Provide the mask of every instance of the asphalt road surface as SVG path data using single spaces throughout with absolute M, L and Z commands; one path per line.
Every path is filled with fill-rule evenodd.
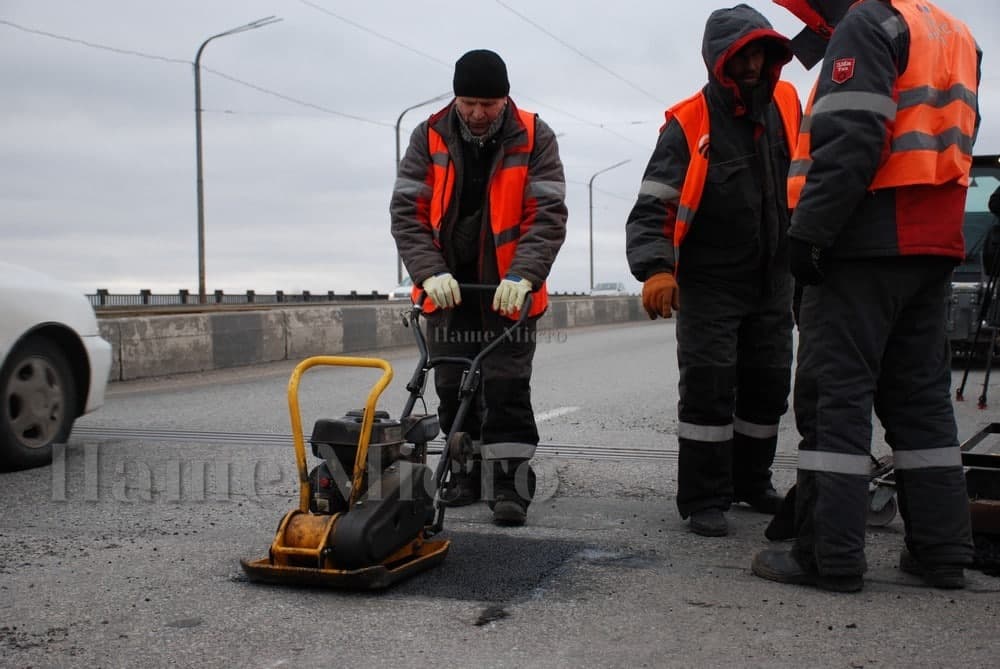
M 643 667 L 996 667 L 1000 653 L 1000 578 L 970 570 L 966 591 L 932 591 L 895 568 L 903 538 L 900 519 L 868 533 L 869 568 L 863 593 L 840 595 L 761 581 L 749 572 L 752 554 L 768 545 L 762 534 L 768 518 L 741 507 L 730 511 L 731 536 L 709 539 L 690 534 L 675 510 L 677 376 L 673 322 L 658 322 L 540 334 L 532 391 L 543 444 L 536 459 L 540 493 L 525 528 L 495 528 L 485 504 L 447 510 L 444 536 L 453 542 L 443 565 L 380 593 L 254 585 L 243 574 L 238 560 L 265 556 L 280 517 L 296 505 L 298 492 L 286 398 L 290 363 L 112 385 L 106 407 L 80 421 L 69 443 L 49 468 L 0 475 L 0 666 L 7 667 Z M 314 420 L 361 407 L 377 374 L 368 369 L 312 369 L 302 380 L 300 399 L 307 434 Z M 977 410 L 983 370 L 972 370 L 959 415 L 963 440 L 999 416 L 996 409 Z M 384 353 L 397 375 L 378 406 L 398 416 L 416 356 L 408 349 Z M 783 490 L 794 480 L 796 434 L 790 413 L 783 421 L 774 482 Z M 989 390 L 999 407 L 996 382 Z

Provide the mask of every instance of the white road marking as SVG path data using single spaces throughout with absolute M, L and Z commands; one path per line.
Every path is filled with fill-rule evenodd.
M 536 423 L 578 411 L 581 407 L 562 407 L 536 414 L 535 419 Z

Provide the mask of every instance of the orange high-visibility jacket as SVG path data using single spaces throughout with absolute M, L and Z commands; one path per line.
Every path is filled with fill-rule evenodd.
M 709 165 L 708 152 L 710 137 L 710 116 L 704 93 L 700 92 L 666 110 L 666 122 L 676 118 L 684 133 L 690 155 L 690 160 L 683 185 L 681 189 L 672 240 L 675 251 L 675 264 L 680 260 L 679 249 L 688 229 L 694 220 L 703 192 Z M 773 95 L 781 118 L 789 150 L 796 146 L 801 115 L 799 99 L 794 87 L 788 82 L 779 80 L 776 84 Z
M 953 182 L 967 186 L 972 159 L 972 139 L 975 135 L 978 84 L 975 40 L 964 25 L 953 21 L 934 6 L 914 0 L 892 0 L 891 4 L 901 15 L 909 31 L 910 43 L 907 65 L 897 81 L 893 97 L 897 105 L 886 152 L 869 188 L 874 190 L 917 185 L 937 185 Z M 811 162 L 810 151 L 810 134 L 811 116 L 816 90 L 815 86 L 808 101 L 788 178 L 788 204 L 793 208 L 798 204 Z
M 534 204 L 525 196 L 529 162 L 535 139 L 535 113 L 517 109 L 518 116 L 527 133 L 527 142 L 513 147 L 505 147 L 500 166 L 494 173 L 488 187 L 489 217 L 499 276 L 503 279 L 512 264 L 522 232 L 532 226 Z M 440 245 L 441 224 L 447 209 L 452 203 L 456 173 L 446 142 L 438 132 L 429 127 L 428 132 L 429 148 L 433 166 L 430 177 L 432 192 L 430 200 L 430 223 L 436 244 Z M 533 317 L 543 313 L 548 305 L 547 284 L 543 283 L 533 294 L 529 316 Z M 423 309 L 428 313 L 438 308 L 430 301 L 425 299 Z M 422 290 L 415 286 L 412 292 L 413 301 L 418 300 Z M 517 311 L 507 317 L 515 321 L 520 317 Z

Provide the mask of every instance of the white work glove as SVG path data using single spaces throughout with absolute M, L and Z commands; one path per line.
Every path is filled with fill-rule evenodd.
M 450 273 L 442 273 L 428 278 L 423 282 L 422 287 L 428 296 L 437 307 L 442 308 L 452 308 L 461 302 L 461 298 L 459 284 Z
M 503 315 L 510 315 L 521 309 L 527 295 L 532 289 L 532 285 L 530 281 L 511 275 L 501 281 L 495 293 L 492 305 L 494 311 L 498 310 Z

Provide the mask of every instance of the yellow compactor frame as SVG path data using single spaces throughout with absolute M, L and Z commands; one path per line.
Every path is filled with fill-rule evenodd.
M 336 545 L 332 544 L 333 530 L 341 516 L 351 512 L 319 514 L 310 511 L 311 493 L 298 394 L 299 380 L 308 369 L 320 366 L 360 367 L 382 369 L 382 375 L 370 391 L 364 409 L 358 447 L 354 463 L 348 510 L 353 508 L 361 494 L 377 401 L 394 376 L 391 365 L 383 359 L 339 356 L 314 356 L 304 360 L 295 367 L 289 381 L 287 394 L 300 487 L 299 506 L 286 514 L 281 521 L 267 558 L 251 561 L 241 560 L 241 565 L 251 581 L 361 589 L 374 589 L 386 587 L 399 580 L 440 563 L 446 556 L 451 541 L 425 539 L 423 533 L 378 564 L 356 569 L 341 569 L 336 566 Z

